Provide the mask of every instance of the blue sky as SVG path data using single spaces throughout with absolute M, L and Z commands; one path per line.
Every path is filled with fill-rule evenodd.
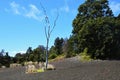
M 49 47 L 54 44 L 54 41 L 56 37 L 62 37 L 64 38 L 69 37 L 72 31 L 72 22 L 75 17 L 77 13 L 77 10 L 80 4 L 81 4 L 85 1 L 83 0 L 1 0 L 0 5 L 0 50 L 3 49 L 9 52 L 9 55 L 13 56 L 14 55 L 19 52 L 25 52 L 30 45 L 33 49 L 35 48 L 39 45 L 46 45 L 46 39 L 44 31 L 45 22 L 44 21 L 44 15 L 42 9 L 40 5 L 40 1 L 43 4 L 47 12 L 47 14 L 50 20 L 51 26 L 53 26 L 54 19 L 56 18 L 56 14 L 57 10 L 59 13 L 59 17 L 57 21 L 57 24 L 54 30 L 51 35 Z M 115 15 L 119 15 L 117 14 L 120 13 L 120 0 L 109 0 L 110 4 L 110 6 L 112 9 Z

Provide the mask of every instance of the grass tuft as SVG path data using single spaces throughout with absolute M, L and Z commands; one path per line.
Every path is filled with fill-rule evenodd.
M 92 61 L 90 54 L 89 56 L 87 52 L 89 51 L 88 50 L 86 47 L 82 53 L 80 53 L 80 61 L 86 62 L 87 61 Z
M 49 62 L 59 61 L 60 60 L 65 58 L 65 55 L 63 54 L 58 56 L 54 59 L 50 59 Z
M 38 73 L 43 72 L 45 71 L 42 69 L 37 69 L 37 71 Z

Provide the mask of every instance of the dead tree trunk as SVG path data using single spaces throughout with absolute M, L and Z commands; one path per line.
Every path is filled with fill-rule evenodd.
M 57 15 L 54 21 L 54 24 L 51 28 L 49 18 L 47 15 L 46 10 L 42 4 L 40 3 L 41 6 L 43 10 L 45 17 L 45 29 L 46 43 L 46 52 L 45 50 L 46 56 L 46 63 L 45 67 L 47 71 L 48 63 L 48 56 L 49 42 L 51 34 L 53 31 L 56 25 L 56 23 L 58 19 L 59 15 L 57 11 Z

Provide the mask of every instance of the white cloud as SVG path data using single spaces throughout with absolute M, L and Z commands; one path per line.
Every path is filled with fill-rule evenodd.
M 16 14 L 20 14 L 19 10 L 18 10 L 20 6 L 18 6 L 20 5 L 14 2 L 11 2 L 10 5 L 12 9 L 12 11 Z
M 32 4 L 30 4 L 28 8 L 20 5 L 20 4 L 15 3 L 17 2 L 11 2 L 10 5 L 10 9 L 5 8 L 5 11 L 8 12 L 12 11 L 14 14 L 23 16 L 29 18 L 39 21 L 41 21 L 45 18 L 44 17 L 42 13 L 42 11 L 41 11 L 37 8 L 38 7 Z
M 11 51 L 13 52 L 9 52 L 11 53 L 10 56 L 14 56 L 18 53 L 22 53 L 22 54 L 27 52 L 25 51 Z
M 10 52 L 15 54 L 18 53 L 25 53 L 27 51 L 12 51 L 14 52 Z
M 68 5 L 62 7 L 61 6 L 60 11 L 69 12 L 70 10 Z
M 44 17 L 39 15 L 41 15 L 41 12 L 35 5 L 31 4 L 29 5 L 30 9 L 25 15 L 26 17 L 36 19 L 34 20 L 42 21 Z
M 71 0 L 64 0 L 64 4 L 58 8 L 55 8 L 51 10 L 51 14 L 54 15 L 56 15 L 57 11 L 59 13 L 65 13 L 73 15 L 76 15 L 77 13 L 77 9 L 73 8 L 70 7 L 68 3 L 68 1 L 69 1 Z M 72 0 L 70 1 L 72 2 Z
M 67 2 L 67 0 L 64 0 L 64 2 L 63 6 L 62 6 L 58 8 L 52 9 L 51 11 L 52 15 L 56 14 L 58 12 L 62 12 L 69 13 L 70 12 L 70 8 Z
M 110 8 L 111 8 L 114 14 L 118 14 L 120 11 L 120 3 L 112 1 L 110 4 Z

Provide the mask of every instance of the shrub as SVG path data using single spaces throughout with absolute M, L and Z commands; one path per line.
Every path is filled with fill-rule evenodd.
M 76 54 L 74 53 L 67 53 L 65 57 L 68 58 L 76 56 Z
M 49 59 L 53 59 L 57 57 L 57 54 L 53 53 L 49 55 Z
M 81 53 L 80 54 L 80 60 L 83 61 L 91 61 L 92 60 L 90 55 L 87 54 L 88 50 L 88 48 L 85 48 L 83 52 Z

